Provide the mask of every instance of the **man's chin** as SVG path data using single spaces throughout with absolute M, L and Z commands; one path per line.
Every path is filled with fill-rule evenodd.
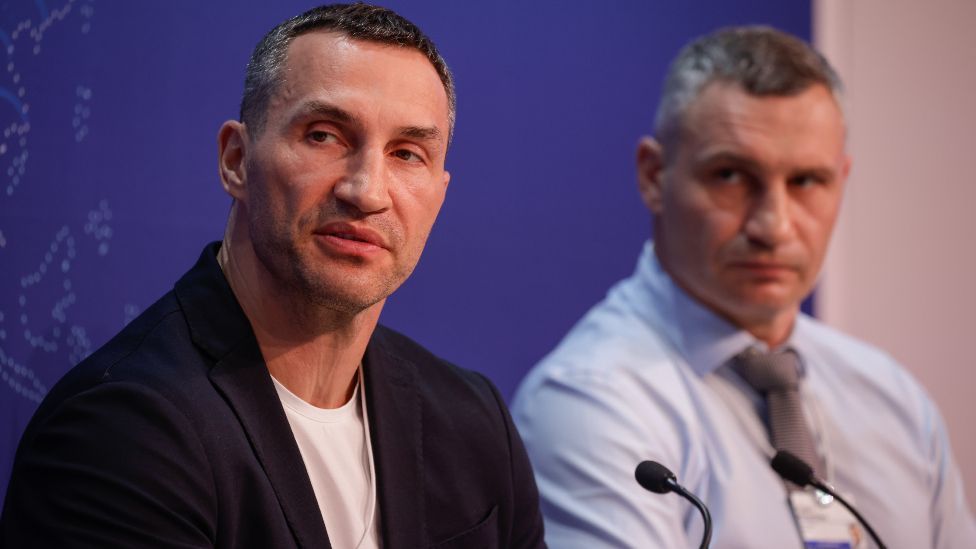
M 754 322 L 766 320 L 771 321 L 781 318 L 785 315 L 794 314 L 798 311 L 800 302 L 791 296 L 776 294 L 761 293 L 759 294 L 753 293 L 751 294 L 741 295 L 735 300 L 733 307 L 737 312 L 736 317 L 747 318 Z
M 377 280 L 371 277 L 344 276 L 339 278 L 333 277 L 324 278 L 305 279 L 301 289 L 304 298 L 317 306 L 349 314 L 357 314 L 371 307 L 384 300 L 393 291 L 389 282 L 384 280 Z
M 306 292 L 306 297 L 307 301 L 322 309 L 329 310 L 353 316 L 362 312 L 384 300 L 385 296 L 362 295 L 356 294 L 328 292 L 314 291 Z

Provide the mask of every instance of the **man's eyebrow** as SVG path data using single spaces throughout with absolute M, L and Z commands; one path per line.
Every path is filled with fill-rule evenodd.
M 796 174 L 811 175 L 826 181 L 834 180 L 837 176 L 837 171 L 831 167 L 823 166 L 815 166 L 814 165 L 807 167 L 801 167 L 795 170 Z
M 337 121 L 343 123 L 350 124 L 355 122 L 355 117 L 347 111 L 335 105 L 325 102 L 317 100 L 310 100 L 301 105 L 297 111 L 293 119 L 297 120 L 307 118 L 311 116 L 319 116 Z
M 348 124 L 354 124 L 358 121 L 355 116 L 343 109 L 330 103 L 318 100 L 311 100 L 304 103 L 296 112 L 294 119 L 298 120 L 314 116 L 318 116 L 331 119 L 337 122 Z M 401 136 L 424 141 L 443 141 L 443 134 L 440 129 L 435 126 L 407 126 L 399 128 L 397 133 Z
M 427 141 L 442 141 L 442 132 L 435 126 L 424 127 L 420 126 L 408 126 L 400 128 L 398 133 L 402 136 L 415 139 Z
M 707 152 L 698 156 L 696 160 L 699 165 L 711 165 L 723 163 L 730 163 L 752 169 L 757 169 L 760 167 L 757 162 L 745 155 L 730 151 L 723 150 L 712 152 Z
M 713 153 L 707 153 L 700 155 L 697 159 L 698 164 L 704 166 L 713 166 L 717 164 L 732 164 L 736 166 L 755 171 L 762 171 L 762 165 L 748 156 L 729 151 L 718 151 Z M 793 173 L 801 173 L 812 174 L 824 178 L 832 178 L 836 171 L 827 165 L 815 164 L 795 166 L 791 171 Z

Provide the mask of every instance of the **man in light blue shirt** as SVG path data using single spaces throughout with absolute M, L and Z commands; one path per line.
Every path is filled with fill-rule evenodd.
M 536 471 L 551 548 L 648 547 L 676 548 L 698 546 L 703 526 L 696 510 L 679 497 L 650 494 L 634 481 L 634 466 L 648 458 L 665 464 L 710 507 L 714 521 L 713 548 L 802 548 L 804 541 L 789 501 L 791 490 L 768 465 L 774 450 L 769 437 L 765 399 L 732 369 L 733 359 L 750 348 L 761 352 L 787 350 L 797 354 L 802 407 L 821 467 L 818 473 L 856 504 L 890 548 L 976 548 L 976 528 L 939 412 L 916 381 L 886 354 L 801 314 L 799 306 L 816 281 L 840 204 L 851 162 L 845 150 L 846 127 L 839 100 L 841 82 L 826 61 L 802 41 L 766 27 L 728 28 L 697 40 L 682 50 L 670 69 L 655 124 L 656 139 L 645 138 L 638 147 L 637 164 L 640 195 L 653 214 L 655 241 L 646 243 L 634 275 L 618 284 L 528 376 L 516 395 L 513 412 Z M 850 547 L 872 547 L 863 538 L 851 540 Z

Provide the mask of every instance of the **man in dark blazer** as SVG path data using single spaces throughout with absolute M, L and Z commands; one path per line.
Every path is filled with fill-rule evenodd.
M 450 73 L 434 46 L 415 26 L 389 10 L 361 4 L 315 8 L 276 27 L 259 43 L 249 63 L 240 121 L 226 121 L 219 133 L 219 172 L 233 203 L 223 241 L 206 246 L 197 264 L 162 298 L 54 387 L 31 421 L 20 444 L 0 524 L 0 545 L 7 547 L 299 547 L 470 548 L 543 546 L 537 491 L 525 452 L 502 399 L 487 378 L 444 362 L 405 337 L 376 324 L 385 299 L 413 270 L 441 205 L 449 179 L 443 163 L 454 120 L 454 91 Z M 313 411 L 355 410 L 351 440 L 362 440 L 361 448 L 321 435 L 299 436 L 301 421 L 287 399 Z M 332 484 L 351 490 L 355 499 L 329 491 Z

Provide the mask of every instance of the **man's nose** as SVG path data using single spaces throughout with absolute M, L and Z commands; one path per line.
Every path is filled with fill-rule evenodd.
M 787 185 L 778 183 L 766 187 L 756 195 L 745 223 L 745 233 L 750 240 L 766 247 L 774 247 L 793 237 L 795 231 L 790 193 Z
M 339 200 L 354 207 L 362 213 L 378 213 L 390 208 L 391 202 L 384 161 L 386 156 L 380 151 L 364 150 L 354 156 L 350 161 L 349 172 L 345 178 L 336 185 L 334 193 Z

